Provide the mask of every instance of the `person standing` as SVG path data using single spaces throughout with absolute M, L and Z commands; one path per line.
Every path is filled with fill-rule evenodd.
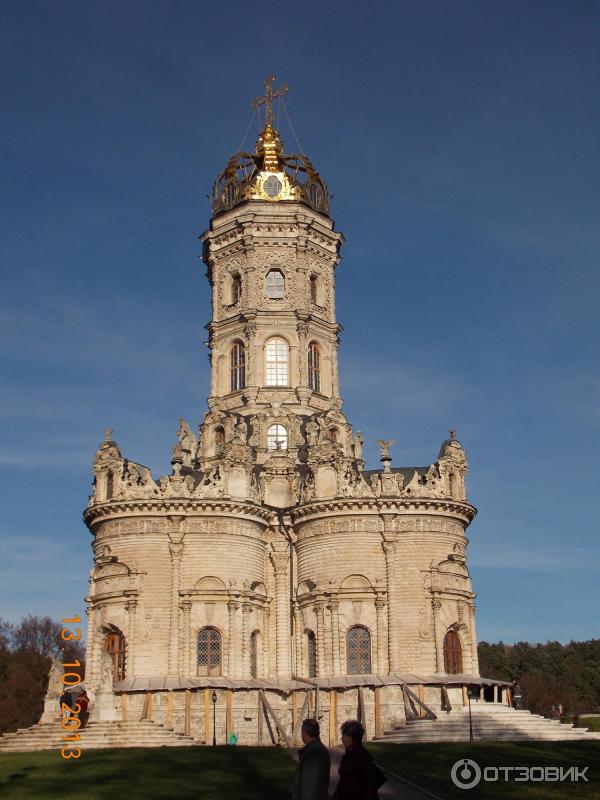
M 71 709 L 73 709 L 73 698 L 72 694 L 69 690 L 65 688 L 64 692 L 60 697 L 59 701 L 61 713 L 61 717 L 64 719 L 71 717 Z
M 377 800 L 379 788 L 386 779 L 385 776 L 375 764 L 370 754 L 362 745 L 365 730 L 361 723 L 356 720 L 350 720 L 343 723 L 341 727 L 341 737 L 345 752 L 339 765 L 339 782 L 331 800 Z
M 320 740 L 320 728 L 317 719 L 304 719 L 301 728 L 301 736 L 305 746 L 299 751 L 299 761 L 295 776 L 295 782 L 293 796 L 293 800 L 327 800 L 330 775 L 331 758 L 327 749 Z
M 79 696 L 76 702 L 80 705 L 79 718 L 81 721 L 81 728 L 85 727 L 89 719 L 89 713 L 88 709 L 89 703 L 89 698 L 85 689 Z

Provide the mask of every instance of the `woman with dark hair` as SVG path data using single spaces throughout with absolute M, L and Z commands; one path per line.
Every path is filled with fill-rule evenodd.
M 386 779 L 382 772 L 375 764 L 370 754 L 362 745 L 365 730 L 361 723 L 356 720 L 350 720 L 343 723 L 341 727 L 341 738 L 345 751 L 338 770 L 340 776 L 338 785 L 331 800 L 377 800 L 379 788 Z

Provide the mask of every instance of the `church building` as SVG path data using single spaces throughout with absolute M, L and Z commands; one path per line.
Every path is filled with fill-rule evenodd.
M 341 720 L 360 716 L 370 738 L 406 720 L 465 702 L 466 686 L 483 685 L 478 668 L 474 594 L 467 564 L 467 529 L 477 510 L 466 500 L 467 457 L 453 430 L 426 466 L 393 467 L 390 441 L 380 441 L 381 468 L 365 469 L 361 434 L 343 412 L 338 364 L 340 326 L 336 318 L 335 283 L 344 237 L 334 226 L 327 184 L 305 154 L 287 154 L 273 122 L 273 98 L 286 92 L 267 79 L 265 96 L 254 101 L 265 113 L 254 151 L 234 153 L 213 186 L 209 226 L 200 238 L 213 300 L 207 330 L 211 377 L 207 411 L 196 431 L 180 419 L 170 474 L 154 479 L 150 469 L 124 455 L 109 429 L 95 454 L 93 492 L 83 516 L 93 538 L 94 565 L 89 583 L 86 685 L 96 701 L 94 715 L 103 720 L 149 719 L 210 744 L 213 722 L 219 744 L 234 732 L 242 745 L 295 739 L 300 718 L 316 713 L 334 741 Z

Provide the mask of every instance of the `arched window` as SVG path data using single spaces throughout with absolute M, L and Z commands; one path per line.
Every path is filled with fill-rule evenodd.
M 463 672 L 462 653 L 462 647 L 458 634 L 453 630 L 449 630 L 446 634 L 443 645 L 444 671 L 449 674 L 459 674 Z
M 231 391 L 236 391 L 245 388 L 245 350 L 242 342 L 236 341 L 232 345 L 230 357 L 230 385 Z
M 307 657 L 308 677 L 313 678 L 317 676 L 317 661 L 316 638 L 314 633 L 311 629 L 306 632 L 307 642 Z
M 221 674 L 221 634 L 215 627 L 208 626 L 201 629 L 198 634 L 197 641 L 197 674 L 200 676 L 215 676 Z
M 106 476 L 106 500 L 110 500 L 113 496 L 114 492 L 114 476 L 113 471 L 109 469 Z
M 268 386 L 288 386 L 288 350 L 286 341 L 278 336 L 267 340 L 265 347 L 265 384 Z
M 285 293 L 285 277 L 281 270 L 277 269 L 271 269 L 267 274 L 265 280 L 265 292 L 267 296 L 272 299 L 280 299 L 284 297 Z
M 286 427 L 280 424 L 276 424 L 269 427 L 267 431 L 267 446 L 269 450 L 287 450 L 288 446 L 288 433 Z
M 236 274 L 231 277 L 231 292 L 230 301 L 233 306 L 238 303 L 240 299 L 241 295 L 241 279 L 239 275 Z
M 251 634 L 250 643 L 250 673 L 253 678 L 258 678 L 258 658 L 259 642 L 260 632 L 256 630 Z
M 214 431 L 215 453 L 216 455 L 220 454 L 223 450 L 225 442 L 225 432 L 223 426 L 217 426 Z
M 449 475 L 449 492 L 451 497 L 457 498 L 457 482 L 455 473 L 451 472 Z
M 339 441 L 339 430 L 334 426 L 333 426 L 329 428 L 328 433 L 329 438 L 331 442 L 336 443 Z
M 114 681 L 119 681 L 125 679 L 126 657 L 126 641 L 124 635 L 119 631 L 114 631 L 105 635 L 104 642 L 104 650 L 108 653 L 112 660 L 113 664 L 113 675 Z
M 347 657 L 347 674 L 371 674 L 372 670 L 371 665 L 371 638 L 369 630 L 363 626 L 354 626 L 348 629 L 346 641 Z
M 309 345 L 308 356 L 308 376 L 309 386 L 313 391 L 320 392 L 320 354 L 318 345 L 313 342 Z

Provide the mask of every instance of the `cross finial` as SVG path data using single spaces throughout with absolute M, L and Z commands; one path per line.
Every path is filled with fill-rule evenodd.
M 266 126 L 272 127 L 273 117 L 273 112 L 272 105 L 274 97 L 282 97 L 287 93 L 288 89 L 287 85 L 283 85 L 278 89 L 274 91 L 273 86 L 275 80 L 275 76 L 269 75 L 264 82 L 265 88 L 265 96 L 254 98 L 251 103 L 251 107 L 256 110 L 261 105 L 265 104 L 265 114 Z
M 456 440 L 457 434 L 456 435 L 456 430 L 450 429 L 449 434 L 450 432 L 450 437 L 452 440 Z
M 104 434 L 105 441 L 111 441 L 112 439 L 113 430 L 112 428 L 109 428 L 105 429 Z

